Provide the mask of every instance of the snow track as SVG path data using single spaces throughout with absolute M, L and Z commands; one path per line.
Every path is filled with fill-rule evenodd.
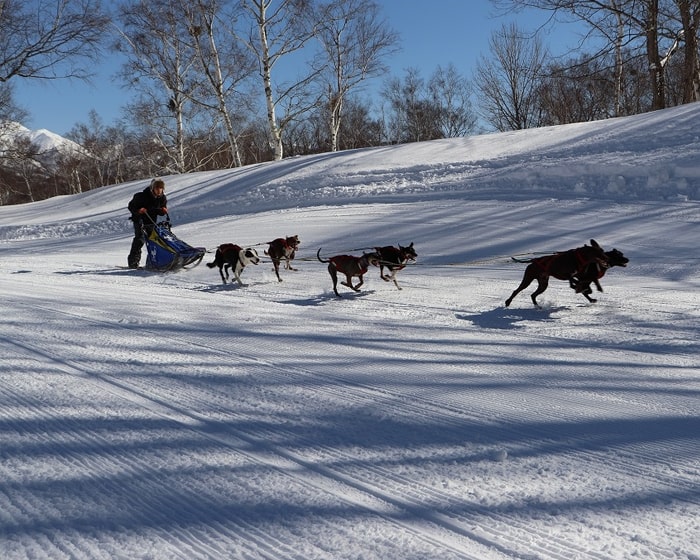
M 645 358 L 632 348 L 639 336 L 654 338 L 657 345 L 682 345 L 687 357 L 676 354 L 667 367 L 688 367 L 694 359 L 697 343 L 664 336 L 645 325 L 615 331 L 617 339 L 598 344 L 596 357 L 583 358 L 591 343 L 572 331 L 552 333 L 545 325 L 572 320 L 583 334 L 612 309 L 586 307 L 496 310 L 481 313 L 482 321 L 512 321 L 519 328 L 496 331 L 487 343 L 471 334 L 470 314 L 455 308 L 455 297 L 413 296 L 408 304 L 398 291 L 376 291 L 382 283 L 344 301 L 303 292 L 292 276 L 284 284 L 253 282 L 247 288 L 207 286 L 189 275 L 148 278 L 160 284 L 155 309 L 175 307 L 189 319 L 186 330 L 153 318 L 150 304 L 125 317 L 119 297 L 99 303 L 87 299 L 83 308 L 66 307 L 23 296 L 28 276 L 14 286 L 14 316 L 41 317 L 32 340 L 0 340 L 9 363 L 38 363 L 80 400 L 99 394 L 109 411 L 93 410 L 97 417 L 116 413 L 157 425 L 162 437 L 195 442 L 194 448 L 219 457 L 214 475 L 186 477 L 187 483 L 171 483 L 180 477 L 169 456 L 165 475 L 150 453 L 110 452 L 108 465 L 93 457 L 86 462 L 82 447 L 110 450 L 113 437 L 89 426 L 79 451 L 64 453 L 63 472 L 97 472 L 101 480 L 88 494 L 115 495 L 126 471 L 149 481 L 147 492 L 132 498 L 143 519 L 156 526 L 170 523 L 173 510 L 184 527 L 172 528 L 165 547 L 175 557 L 211 557 L 235 553 L 254 558 L 310 558 L 345 557 L 340 543 L 353 541 L 350 528 L 316 515 L 302 555 L 285 535 L 218 506 L 212 511 L 211 487 L 230 488 L 237 467 L 256 472 L 256 483 L 243 494 L 254 495 L 262 477 L 294 496 L 288 503 L 326 503 L 350 513 L 383 535 L 400 535 L 420 556 L 448 558 L 609 558 L 609 554 L 531 517 L 523 517 L 518 507 L 497 505 L 496 495 L 480 492 L 454 485 L 470 469 L 475 477 L 523 462 L 523 469 L 536 468 L 545 479 L 551 466 L 536 457 L 552 453 L 598 481 L 619 487 L 620 500 L 630 491 L 629 484 L 647 489 L 644 499 L 699 510 L 696 470 L 663 468 L 652 440 L 623 438 L 617 418 L 666 405 L 661 398 L 651 403 L 620 386 L 615 392 L 591 392 L 576 375 L 588 376 L 591 363 L 611 361 L 644 364 Z M 82 434 L 87 428 L 19 392 L 0 387 L 4 400 L 23 403 L 24 412 L 63 434 Z M 675 406 L 668 425 L 682 428 L 673 451 L 692 457 L 692 424 L 693 396 L 686 407 Z M 556 408 L 547 403 L 553 377 L 532 369 L 526 348 L 548 347 L 549 356 L 537 362 L 562 371 Z M 295 315 L 299 307 L 313 309 L 313 325 L 300 330 Z M 97 541 L 85 540 L 102 551 L 117 550 L 116 539 L 100 533 Z M 627 535 L 649 553 L 662 554 L 667 546 Z M 87 290 L 98 292 L 95 275 L 87 271 L 75 277 Z M 548 517 L 564 507 L 542 495 L 541 513 Z M 315 530 L 335 535 L 331 550 L 314 541 Z M 595 495 L 576 507 L 584 517 L 597 511 Z M 392 365 L 408 358 L 414 363 L 408 375 Z M 121 276 L 118 285 L 143 282 L 143 275 Z M 310 275 L 322 295 L 325 276 L 316 271 Z M 625 530 L 609 521 L 597 529 L 602 532 Z M 43 436 L 35 445 L 60 446 L 52 437 Z M 69 553 L 36 544 L 48 556 Z M 346 432 L 341 446 L 333 435 L 341 424 Z M 195 461 L 186 447 L 180 459 L 186 466 Z M 321 333 L 313 343 L 304 337 L 310 328 Z M 425 342 L 424 331 L 440 332 L 438 339 Z M 215 538 L 195 528 L 201 518 Z M 361 350 L 365 372 L 352 365 Z M 45 533 L 49 542 L 57 543 L 57 528 Z M 29 501 L 16 511 L 30 512 L 38 507 Z M 58 293 L 76 288 L 59 282 L 54 286 Z M 648 372 L 665 366 L 657 355 Z M 74 325 L 90 336 L 76 340 Z M 132 545 L 152 538 L 140 532 Z M 488 373 L 494 367 L 502 372 L 498 381 Z M 668 403 L 682 404 L 685 396 L 680 394 Z M 128 529 L 131 525 L 124 519 L 115 523 Z
M 39 203 L 0 208 L 0 557 L 4 560 L 180 559 L 307 560 L 700 560 L 700 318 L 697 244 L 700 108 L 693 104 L 634 118 L 298 158 L 232 170 L 167 177 L 176 235 L 194 246 L 213 247 L 226 242 L 255 247 L 282 235 L 299 235 L 298 272 L 284 271 L 278 283 L 268 261 L 244 269 L 245 287 L 221 284 L 218 272 L 203 265 L 171 275 L 122 269 L 132 233 L 123 206 L 143 182 L 115 186 Z M 590 305 L 563 282 L 552 281 L 534 309 L 525 290 L 505 309 L 504 301 L 521 279 L 524 266 L 509 259 L 578 247 L 591 238 L 630 257 L 629 267 L 607 272 L 597 304 Z M 341 287 L 342 299 L 334 296 L 326 268 L 313 258 L 319 246 L 328 254 L 357 253 L 372 246 L 415 242 L 419 261 L 399 273 L 400 292 L 370 268 L 360 294 Z

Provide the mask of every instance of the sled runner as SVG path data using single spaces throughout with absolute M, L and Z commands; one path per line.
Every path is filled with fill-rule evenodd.
M 146 270 L 165 272 L 178 270 L 182 268 L 193 267 L 199 264 L 206 252 L 205 248 L 191 246 L 178 238 L 171 230 L 171 225 L 169 219 L 153 225 L 146 230 L 146 247 L 147 251 Z

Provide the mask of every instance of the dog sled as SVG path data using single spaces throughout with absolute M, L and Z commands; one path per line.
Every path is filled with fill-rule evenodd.
M 177 237 L 171 230 L 171 224 L 169 219 L 146 227 L 146 242 L 147 256 L 145 268 L 152 271 L 165 272 L 175 271 L 184 268 L 191 268 L 197 266 L 203 258 L 206 252 L 205 248 L 191 246 Z

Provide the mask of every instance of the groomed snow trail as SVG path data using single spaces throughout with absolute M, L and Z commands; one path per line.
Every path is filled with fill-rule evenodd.
M 643 300 L 621 302 L 606 293 L 594 307 L 556 285 L 549 288 L 562 302 L 537 309 L 497 304 L 516 282 L 521 269 L 494 267 L 471 269 L 445 267 L 437 276 L 419 267 L 402 272 L 403 292 L 371 275 L 362 294 L 345 293 L 342 301 L 333 297 L 325 267 L 305 260 L 279 284 L 266 263 L 245 271 L 246 288 L 218 285 L 218 273 L 203 266 L 173 276 L 81 265 L 69 270 L 52 270 L 38 259 L 27 258 L 21 270 L 3 272 L 6 303 L 2 400 L 18 404 L 2 410 L 4 491 L 0 500 L 6 520 L 2 548 L 13 557 L 132 557 L 351 558 L 625 558 L 631 550 L 652 557 L 673 554 L 674 536 L 694 531 L 699 503 L 696 484 L 697 382 L 686 375 L 698 362 L 692 328 L 699 312 L 693 295 L 650 285 Z M 653 503 L 657 533 L 641 535 L 636 526 Z M 30 322 L 32 338 L 11 336 L 15 317 L 22 317 L 17 334 Z M 41 295 L 40 283 L 51 283 L 50 296 Z M 658 451 L 674 453 L 673 467 Z M 612 363 L 620 372 L 609 378 Z

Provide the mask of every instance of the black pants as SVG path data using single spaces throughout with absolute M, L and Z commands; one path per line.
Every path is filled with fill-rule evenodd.
M 134 233 L 134 237 L 131 246 L 130 252 L 128 256 L 128 265 L 134 267 L 139 265 L 141 258 L 141 252 L 146 239 L 150 234 L 153 226 L 144 225 L 142 219 L 133 219 Z

